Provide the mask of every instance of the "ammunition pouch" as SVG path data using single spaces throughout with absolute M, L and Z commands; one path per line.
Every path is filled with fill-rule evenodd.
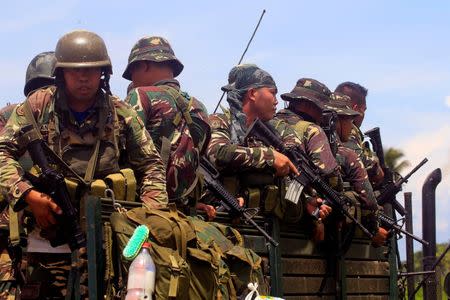
M 252 208 L 259 208 L 266 214 L 273 214 L 283 220 L 286 209 L 286 200 L 284 199 L 285 189 L 284 181 L 275 177 L 273 173 L 265 172 L 262 171 L 258 173 L 254 172 L 246 172 L 232 176 L 227 176 L 223 178 L 223 184 L 225 188 L 233 194 L 242 196 L 244 199 L 247 207 Z
M 134 202 L 136 198 L 137 183 L 132 169 L 126 168 L 128 169 L 121 169 L 120 172 L 111 174 L 103 179 L 98 179 L 91 182 L 89 189 L 89 194 L 99 197 L 105 197 L 105 190 L 109 189 L 113 190 L 116 199 L 125 201 Z M 82 189 L 80 184 L 75 180 L 71 178 L 66 177 L 65 180 L 67 188 L 72 200 L 80 198 L 84 191 Z

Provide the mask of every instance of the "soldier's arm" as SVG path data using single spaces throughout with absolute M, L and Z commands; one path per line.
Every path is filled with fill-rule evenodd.
M 210 161 L 219 169 L 227 169 L 231 170 L 252 168 L 255 169 L 261 169 L 273 166 L 274 162 L 274 155 L 273 150 L 267 147 L 245 147 L 234 144 L 231 141 L 229 121 L 222 115 L 210 115 L 211 133 L 211 138 L 206 153 Z
M 359 158 L 362 162 L 366 170 L 369 177 L 369 181 L 377 184 L 383 180 L 384 173 L 375 154 L 368 148 L 364 146 L 362 138 L 360 133 L 358 129 L 354 127 L 351 132 L 348 142 L 344 143 L 345 146 L 355 151 Z
M 126 126 L 126 150 L 128 157 L 128 161 L 135 171 L 138 178 L 141 178 L 140 192 L 141 198 L 147 205 L 154 207 L 166 205 L 168 200 L 166 189 L 166 172 L 165 167 L 157 151 L 149 134 L 140 119 L 134 111 L 128 107 L 122 107 L 120 112 L 124 118 Z
M 199 118 L 203 122 L 193 122 L 191 127 L 193 129 L 190 133 L 194 141 L 198 147 L 201 154 L 205 152 L 211 136 L 211 128 L 209 124 L 209 119 L 207 110 L 205 106 L 198 99 L 194 98 L 192 104 L 191 110 L 191 114 Z
M 323 176 L 327 177 L 339 177 L 340 179 L 339 167 L 334 156 L 332 152 L 326 135 L 323 130 L 319 126 L 311 124 L 306 130 L 303 138 L 307 155 L 311 158 L 312 162 L 321 170 Z
M 345 171 L 345 180 L 349 182 L 355 192 L 359 195 L 361 203 L 363 208 L 371 210 L 376 211 L 378 208 L 375 196 L 371 185 L 369 181 L 368 176 L 363 164 L 355 152 L 349 148 L 339 147 L 339 152 L 343 152 L 346 161 L 344 165 Z
M 26 152 L 26 145 L 19 143 L 20 129 L 28 124 L 28 123 L 23 113 L 23 103 L 14 109 L 0 136 L 0 189 L 4 199 L 6 199 L 14 208 L 19 202 L 24 204 L 22 197 L 33 187 L 31 183 L 24 178 L 24 171 L 18 161 L 18 159 Z

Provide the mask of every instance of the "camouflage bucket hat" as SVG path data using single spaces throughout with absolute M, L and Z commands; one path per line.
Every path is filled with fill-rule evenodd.
M 24 94 L 26 96 L 31 92 L 41 87 L 49 85 L 54 84 L 54 77 L 52 76 L 56 61 L 55 53 L 51 51 L 49 52 L 43 52 L 35 56 L 29 64 L 27 68 L 25 79 Z
M 308 78 L 302 78 L 297 81 L 296 85 L 290 93 L 285 93 L 281 95 L 281 98 L 286 101 L 294 101 L 301 100 L 308 101 L 314 104 L 322 110 L 325 108 L 324 105 L 330 102 L 331 91 L 323 84 L 316 80 Z
M 334 111 L 340 116 L 351 116 L 355 117 L 359 115 L 360 115 L 360 113 L 352 109 L 351 110 L 352 104 L 352 102 L 350 97 L 344 94 L 338 92 L 334 92 L 331 96 L 331 101 L 330 103 L 326 105 L 326 108 Z
M 228 84 L 220 88 L 224 91 L 228 92 L 232 90 L 246 91 L 251 88 L 267 87 L 277 89 L 276 84 L 270 74 L 264 70 L 253 64 L 243 64 L 233 67 L 231 70 L 228 77 Z
M 170 62 L 174 73 L 174 77 L 178 76 L 183 70 L 184 66 L 176 57 L 172 48 L 167 40 L 161 37 L 155 36 L 150 37 L 145 37 L 140 39 L 133 47 L 130 53 L 127 66 L 122 76 L 124 78 L 128 80 L 132 80 L 131 78 L 130 67 L 134 62 L 141 61 L 166 62 Z

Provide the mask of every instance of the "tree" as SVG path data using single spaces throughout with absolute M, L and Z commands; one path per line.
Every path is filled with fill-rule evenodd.
M 400 161 L 404 156 L 404 154 L 402 150 L 391 147 L 386 150 L 384 154 L 385 158 L 385 162 L 386 166 L 392 170 L 394 172 L 399 173 L 405 168 L 409 166 L 410 166 L 410 162 L 408 160 L 404 160 Z

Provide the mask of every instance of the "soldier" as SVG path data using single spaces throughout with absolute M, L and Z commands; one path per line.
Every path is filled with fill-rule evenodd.
M 144 122 L 167 168 L 167 190 L 170 201 L 176 202 L 179 207 L 194 207 L 200 196 L 200 184 L 197 173 L 199 159 L 207 146 L 210 136 L 210 130 L 207 111 L 203 104 L 198 100 L 181 91 L 179 82 L 175 79 L 182 71 L 184 66 L 175 55 L 168 41 L 161 37 L 154 36 L 141 38 L 132 48 L 126 69 L 123 74 L 124 78 L 132 81 L 128 95 L 125 101 L 132 105 Z M 210 218 L 215 217 L 215 211 L 212 206 L 198 203 L 197 208 L 205 210 Z
M 292 91 L 281 95 L 282 99 L 289 103 L 287 108 L 279 111 L 276 115 L 276 119 L 283 120 L 293 127 L 301 140 L 300 144 L 307 155 L 319 170 L 321 170 L 321 176 L 327 179 L 331 186 L 336 189 L 340 189 L 340 178 L 339 167 L 332 152 L 326 135 L 323 130 L 319 125 L 322 117 L 322 112 L 324 108 L 324 104 L 329 103 L 331 92 L 325 85 L 316 80 L 307 78 L 302 78 L 297 81 L 296 85 Z
M 24 93 L 25 97 L 31 92 L 37 89 L 54 84 L 53 70 L 56 60 L 55 56 L 53 51 L 39 53 L 34 57 L 27 67 L 24 89 Z M 4 127 L 10 116 L 13 110 L 17 104 L 9 104 L 0 110 L 0 131 Z
M 165 169 L 160 157 L 150 137 L 134 111 L 128 105 L 111 95 L 109 84 L 109 78 L 112 73 L 112 66 L 103 40 L 97 34 L 87 31 L 79 30 L 68 33 L 59 39 L 55 50 L 56 62 L 54 73 L 56 86 L 40 89 L 29 95 L 25 101 L 14 110 L 0 137 L 0 172 L 9 176 L 2 176 L 0 180 L 0 188 L 8 203 L 17 211 L 27 205 L 34 216 L 38 229 L 49 231 L 56 226 L 55 214 L 62 214 L 61 209 L 49 196 L 36 190 L 24 176 L 24 172 L 16 160 L 25 152 L 27 146 L 21 138 L 21 130 L 26 126 L 35 122 L 34 128 L 40 132 L 52 151 L 71 167 L 74 173 L 82 177 L 88 183 L 120 170 L 119 157 L 123 157 L 126 163 L 132 166 L 141 182 L 140 198 L 147 207 L 163 207 L 168 203 L 165 182 Z M 57 266 L 66 266 L 70 259 L 66 256 L 56 264 L 50 259 L 46 262 L 45 255 L 39 254 L 39 267 L 32 272 L 39 281 L 44 281 L 52 287 L 48 291 L 53 297 L 61 297 L 64 293 L 65 281 L 57 274 L 58 280 L 46 278 L 49 268 Z M 65 169 L 59 170 L 68 177 L 73 175 Z
M 352 102 L 352 109 L 360 113 L 360 115 L 356 117 L 353 123 L 353 128 L 349 140 L 343 144 L 356 152 L 363 163 L 369 176 L 369 180 L 375 185 L 379 184 L 383 181 L 384 173 L 380 165 L 377 157 L 364 143 L 364 137 L 360 129 L 360 127 L 364 119 L 366 108 L 367 110 L 366 99 L 368 90 L 357 83 L 349 82 L 345 82 L 340 84 L 336 87 L 335 92 L 341 93 L 350 97 Z
M 0 205 L 0 234 L 2 242 L 0 246 L 0 271 L 3 275 L 0 278 L 0 286 L 7 286 L 1 282 L 10 282 L 9 292 L 5 291 L 4 288 L 0 288 L 0 298 L 6 297 L 6 294 L 13 295 L 16 289 L 17 283 L 20 283 L 21 277 L 20 271 L 22 251 L 21 250 L 20 226 L 22 218 L 22 213 L 17 213 L 10 210 L 5 200 Z M 42 87 L 54 84 L 53 71 L 56 59 L 53 52 L 43 52 L 34 57 L 28 66 L 26 73 L 25 80 L 24 93 L 25 97 L 32 91 Z M 17 104 L 9 104 L 0 110 L 0 131 L 3 129 Z M 24 170 L 29 170 L 32 166 L 31 158 L 26 153 L 20 158 L 19 162 Z
M 284 197 L 285 187 L 283 177 L 292 174 L 298 174 L 297 170 L 290 160 L 284 155 L 269 147 L 265 146 L 260 142 L 251 138 L 245 139 L 246 128 L 258 117 L 263 121 L 270 121 L 275 114 L 277 102 L 276 96 L 277 88 L 273 79 L 267 72 L 252 64 L 245 64 L 234 67 L 229 74 L 229 84 L 221 88 L 227 92 L 227 99 L 231 109 L 223 114 L 210 115 L 210 122 L 212 129 L 211 140 L 208 147 L 207 154 L 209 159 L 221 172 L 225 186 L 232 192 L 245 198 L 248 207 L 259 207 L 263 205 L 265 212 L 273 213 L 282 219 L 286 219 L 285 212 L 293 212 L 285 207 L 290 204 L 285 202 Z M 297 146 L 300 142 L 294 132 L 283 122 L 277 122 L 276 127 L 287 146 Z M 307 202 L 306 209 L 310 214 L 322 200 L 314 198 L 314 201 Z M 320 211 L 320 217 L 325 218 L 332 209 L 323 204 Z M 301 212 L 292 218 L 298 220 Z
M 351 108 L 351 98 L 341 93 L 334 92 L 331 96 L 331 103 L 325 107 L 336 112 L 338 119 L 336 123 L 337 141 L 337 148 L 336 159 L 341 168 L 341 172 L 344 183 L 348 183 L 353 191 L 358 195 L 358 199 L 364 212 L 364 222 L 369 230 L 374 234 L 373 243 L 376 246 L 381 246 L 386 240 L 388 234 L 386 230 L 378 226 L 377 216 L 378 208 L 375 196 L 366 171 L 363 164 L 356 153 L 351 149 L 347 148 L 342 144 L 349 140 L 351 133 L 354 119 L 361 115 Z

